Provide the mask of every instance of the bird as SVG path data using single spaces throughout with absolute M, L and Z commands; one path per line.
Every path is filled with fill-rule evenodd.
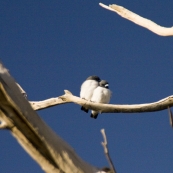
M 101 103 L 108 104 L 110 102 L 110 98 L 112 94 L 111 90 L 109 88 L 109 84 L 106 80 L 102 80 L 99 82 L 99 86 L 94 90 L 91 100 L 91 101 L 97 103 Z M 99 112 L 95 110 L 92 110 L 91 113 L 91 118 L 92 118 L 96 119 L 97 117 Z
M 80 93 L 80 98 L 85 99 L 85 100 L 90 101 L 91 98 L 93 94 L 93 92 L 98 86 L 100 81 L 101 81 L 99 77 L 94 75 L 92 76 L 90 76 L 82 83 Z M 82 110 L 87 113 L 88 113 L 88 109 L 86 109 L 86 108 L 82 106 L 81 109 Z

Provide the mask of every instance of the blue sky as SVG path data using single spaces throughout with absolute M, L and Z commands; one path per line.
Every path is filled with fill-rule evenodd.
M 173 39 L 170 37 L 161 37 L 120 17 L 116 14 L 102 8 L 98 5 L 100 1 L 58 1 L 19 0 L 13 1 L 0 1 L 0 57 L 5 66 L 9 69 L 11 74 L 16 80 L 26 91 L 28 95 L 28 99 L 32 101 L 38 101 L 63 95 L 65 89 L 69 89 L 74 95 L 79 96 L 81 83 L 90 75 L 97 75 L 101 78 L 109 81 L 113 95 L 111 99 L 111 104 L 133 104 L 153 102 L 173 94 L 173 84 L 172 80 L 173 68 Z M 73 104 L 65 104 L 43 110 L 37 112 L 40 116 L 52 129 L 75 149 L 79 156 L 89 163 L 96 166 L 101 167 L 108 165 L 107 161 L 103 153 L 103 149 L 101 145 L 102 137 L 99 129 L 105 128 L 109 144 L 110 153 L 118 173 L 172 173 L 173 147 L 173 131 L 169 125 L 168 115 L 167 110 L 150 113 L 142 113 L 126 114 L 122 113 L 112 114 L 103 114 L 99 116 L 97 120 L 91 119 L 90 115 L 80 111 L 80 106 Z M 28 173 L 32 172 L 43 173 L 41 169 L 21 147 L 8 131 L 0 130 L 1 142 L 0 141 L 1 154 L 0 170 L 4 173 L 15 172 Z M 171 27 L 173 24 L 172 18 L 173 14 L 173 1 L 152 0 L 148 1 L 136 0 L 131 1 L 127 0 L 116 0 L 112 1 L 106 0 L 100 2 L 108 5 L 114 3 L 125 7 L 144 17 L 151 19 L 160 25 Z

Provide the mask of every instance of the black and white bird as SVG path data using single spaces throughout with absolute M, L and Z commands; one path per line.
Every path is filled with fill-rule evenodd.
M 80 97 L 83 99 L 90 101 L 93 94 L 93 92 L 98 86 L 100 81 L 101 81 L 99 77 L 97 76 L 91 76 L 89 77 L 82 83 L 80 93 Z M 81 109 L 82 110 L 86 112 L 87 113 L 88 113 L 88 109 L 86 109 L 86 108 L 82 106 Z
M 108 104 L 110 102 L 110 98 L 112 94 L 112 93 L 109 88 L 109 84 L 106 80 L 102 80 L 99 84 L 99 86 L 94 90 L 91 100 L 92 102 L 101 103 Z M 91 113 L 91 117 L 96 119 L 98 115 L 99 112 L 94 110 L 92 110 Z

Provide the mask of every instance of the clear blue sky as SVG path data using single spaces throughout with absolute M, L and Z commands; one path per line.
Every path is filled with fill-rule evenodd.
M 9 69 L 11 74 L 22 87 L 26 90 L 29 100 L 34 101 L 38 101 L 62 95 L 64 89 L 68 89 L 75 95 L 79 95 L 81 83 L 89 76 L 94 74 L 109 81 L 113 95 L 111 99 L 111 104 L 133 104 L 151 102 L 158 100 L 173 94 L 173 39 L 170 37 L 161 37 L 120 17 L 116 14 L 102 8 L 97 4 L 101 1 L 89 1 L 85 0 L 81 1 L 73 0 L 75 1 L 17 0 L 14 1 L 6 0 L 0 2 L 0 57 L 5 66 Z M 100 128 L 105 128 L 109 144 L 110 153 L 118 173 L 173 173 L 173 130 L 169 125 L 168 115 L 167 110 L 151 113 L 147 113 L 125 114 L 121 113 L 113 114 L 103 114 L 99 116 L 97 120 L 91 119 L 90 115 L 80 111 L 80 106 L 73 104 L 65 104 L 37 112 L 40 116 L 51 128 L 74 148 L 81 158 L 93 165 L 100 167 L 108 165 L 101 145 L 102 137 L 100 133 Z M 21 147 L 8 131 L 2 130 L 0 133 L 1 138 L 0 143 L 1 152 L 0 157 L 0 172 L 5 173 L 43 173 L 41 169 Z M 151 1 L 135 0 L 131 1 L 127 0 L 102 1 L 103 4 L 111 4 L 115 3 L 123 6 L 142 16 L 150 19 L 161 25 L 169 27 L 173 26 L 173 1 L 165 0 L 149 0 Z

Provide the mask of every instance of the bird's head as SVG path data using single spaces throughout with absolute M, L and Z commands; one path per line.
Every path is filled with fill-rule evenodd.
M 102 81 L 101 80 L 98 76 L 92 75 L 94 76 L 90 76 L 85 80 L 94 80 L 98 82 Z
M 101 87 L 109 89 L 109 83 L 105 80 L 101 80 L 99 84 L 100 86 Z

